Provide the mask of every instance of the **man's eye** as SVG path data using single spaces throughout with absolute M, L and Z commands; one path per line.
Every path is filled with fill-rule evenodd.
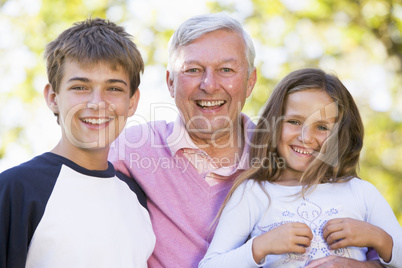
M 186 72 L 191 73 L 199 72 L 198 71 L 198 69 L 196 68 L 191 68 L 187 70 L 186 71 Z
M 230 72 L 233 70 L 230 68 L 222 68 L 221 70 L 224 72 Z

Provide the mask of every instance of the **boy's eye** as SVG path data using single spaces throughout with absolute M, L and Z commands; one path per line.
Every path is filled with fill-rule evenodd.
M 124 91 L 121 89 L 116 87 L 113 87 L 109 88 L 109 91 Z
M 75 90 L 85 90 L 86 88 L 82 86 L 76 86 L 71 89 Z

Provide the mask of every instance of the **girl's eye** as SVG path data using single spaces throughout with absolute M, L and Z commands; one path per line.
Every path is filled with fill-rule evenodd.
M 317 130 L 327 131 L 330 129 L 328 127 L 323 125 L 319 125 L 317 128 L 319 129 Z
M 301 125 L 301 123 L 299 121 L 295 120 L 288 120 L 287 122 L 293 125 Z

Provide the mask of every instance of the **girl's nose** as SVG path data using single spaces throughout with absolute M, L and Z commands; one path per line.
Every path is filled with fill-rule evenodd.
M 303 144 L 311 144 L 314 140 L 314 131 L 312 126 L 310 125 L 303 125 L 302 127 L 299 135 L 298 138 Z

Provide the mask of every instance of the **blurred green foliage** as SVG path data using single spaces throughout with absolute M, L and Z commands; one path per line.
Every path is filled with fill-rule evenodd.
M 256 115 L 266 101 L 277 82 L 291 71 L 303 67 L 319 66 L 326 70 L 335 72 L 352 91 L 360 108 L 365 126 L 365 144 L 361 159 L 361 177 L 373 183 L 383 193 L 402 224 L 402 141 L 402 93 L 400 89 L 402 82 L 402 6 L 400 0 L 284 0 L 216 1 L 206 3 L 210 12 L 226 11 L 240 19 L 254 40 L 257 50 L 257 59 L 258 81 L 253 93 L 246 104 L 245 111 L 248 115 Z M 91 16 L 109 18 L 120 24 L 132 26 L 135 32 L 142 34 L 145 29 L 149 40 L 145 45 L 141 45 L 141 39 L 134 37 L 141 47 L 146 64 L 146 69 L 154 65 L 166 65 L 167 58 L 160 57 L 160 50 L 166 51 L 167 43 L 175 28 L 166 26 L 159 21 L 161 14 L 155 11 L 148 12 L 146 21 L 141 21 L 131 14 L 129 6 L 141 9 L 143 3 L 139 1 L 83 0 L 43 0 L 39 3 L 38 12 L 30 12 L 30 6 L 10 15 L 7 11 L 15 3 L 24 4 L 23 0 L 0 0 L 0 21 L 7 24 L 11 29 L 22 33 L 17 41 L 27 50 L 34 64 L 24 65 L 25 79 L 21 82 L 11 85 L 2 84 L 0 88 L 11 87 L 1 91 L 0 108 L 10 99 L 21 100 L 28 112 L 36 107 L 36 100 L 42 98 L 41 93 L 34 85 L 45 79 L 45 65 L 42 58 L 45 45 L 73 23 Z M 6 157 L 8 146 L 13 143 L 23 144 L 32 153 L 31 145 L 24 140 L 24 124 L 7 124 L 0 120 L 0 160 Z M 386 108 L 375 109 L 376 96 L 389 95 L 390 100 Z M 373 80 L 377 76 L 387 76 L 382 79 L 378 90 L 369 90 Z M 4 76 L 8 76 L 17 65 L 3 67 L 0 63 L 0 70 Z M 0 57 L 4 58 L 9 51 L 0 45 Z

